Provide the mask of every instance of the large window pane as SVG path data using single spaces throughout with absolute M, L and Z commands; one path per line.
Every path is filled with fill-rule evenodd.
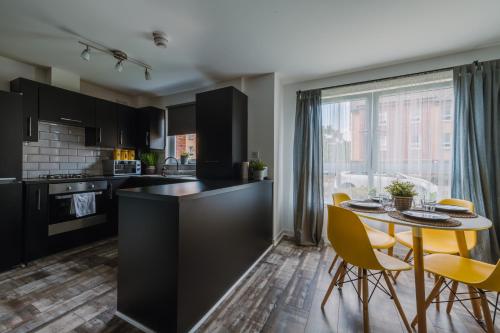
M 323 92 L 324 181 L 325 189 L 325 200 L 330 203 L 333 192 L 346 192 L 356 199 L 365 197 L 370 193 L 382 193 L 387 185 L 396 178 L 413 182 L 421 195 L 431 193 L 439 198 L 449 197 L 453 130 L 453 93 L 451 72 L 440 72 L 424 75 L 330 89 Z

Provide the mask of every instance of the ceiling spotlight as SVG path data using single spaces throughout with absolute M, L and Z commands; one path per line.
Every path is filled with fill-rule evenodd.
M 119 72 L 122 72 L 123 71 L 123 67 L 122 60 L 120 60 L 116 63 L 115 68 L 115 70 Z
M 155 44 L 157 47 L 166 48 L 167 46 L 168 41 L 165 36 L 165 33 L 160 31 L 155 31 L 151 34 L 153 35 L 153 40 Z
M 82 59 L 88 61 L 90 60 L 90 50 L 89 46 L 85 46 L 87 47 L 82 51 L 81 56 Z
M 148 68 L 146 68 L 145 71 L 145 78 L 146 80 L 150 80 L 152 79 L 151 74 L 152 73 L 150 73 Z

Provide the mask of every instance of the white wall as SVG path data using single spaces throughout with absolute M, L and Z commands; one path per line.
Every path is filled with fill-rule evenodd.
M 294 83 L 283 86 L 282 108 L 279 112 L 282 116 L 283 133 L 281 146 L 283 150 L 281 153 L 280 160 L 284 167 L 280 170 L 283 187 L 279 189 L 281 198 L 277 209 L 282 222 L 280 226 L 282 231 L 293 232 L 293 209 L 292 204 L 293 182 L 292 174 L 293 152 L 294 123 L 295 113 L 296 91 L 303 90 L 315 89 L 390 77 L 446 68 L 464 64 L 471 63 L 476 60 L 483 61 L 500 59 L 500 46 L 494 46 L 455 54 L 437 57 L 424 60 L 404 63 L 337 75 L 325 78 Z
M 7 58 L 0 56 L 0 90 L 6 91 L 10 91 L 10 81 L 19 77 L 26 77 L 24 78 L 35 80 L 36 70 L 35 66 L 20 62 Z

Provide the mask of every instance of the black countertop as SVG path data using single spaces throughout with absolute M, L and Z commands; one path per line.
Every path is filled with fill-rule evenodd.
M 202 196 L 213 195 L 230 191 L 233 191 L 257 184 L 260 182 L 250 180 L 246 181 L 240 180 L 197 180 L 197 181 L 160 185 L 122 189 L 116 193 L 120 196 L 157 200 L 182 200 L 198 198 Z M 271 180 L 264 180 L 264 182 L 268 182 Z
M 22 179 L 22 182 L 28 184 L 54 183 L 80 182 L 85 181 L 113 180 L 133 178 L 132 177 L 151 179 L 166 179 L 186 181 L 195 181 L 198 179 L 194 176 L 190 177 L 186 176 L 181 176 L 171 175 L 167 176 L 155 175 L 123 175 L 117 176 L 98 175 L 82 178 L 60 179 L 31 178 Z

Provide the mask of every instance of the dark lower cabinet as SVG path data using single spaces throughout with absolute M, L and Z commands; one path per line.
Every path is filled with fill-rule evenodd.
M 25 184 L 24 213 L 24 261 L 26 262 L 31 261 L 44 256 L 48 254 L 48 205 L 48 184 Z
M 1 216 L 0 231 L 0 271 L 3 271 L 21 263 L 23 250 L 22 247 L 22 232 L 23 228 L 22 223 L 22 184 L 18 182 L 12 182 L 14 183 L 0 184 L 0 194 L 1 198 L 0 203 L 0 212 Z
M 10 82 L 10 91 L 22 94 L 23 131 L 23 141 L 38 141 L 38 90 L 40 86 L 40 83 L 30 80 L 22 78 L 19 78 Z

